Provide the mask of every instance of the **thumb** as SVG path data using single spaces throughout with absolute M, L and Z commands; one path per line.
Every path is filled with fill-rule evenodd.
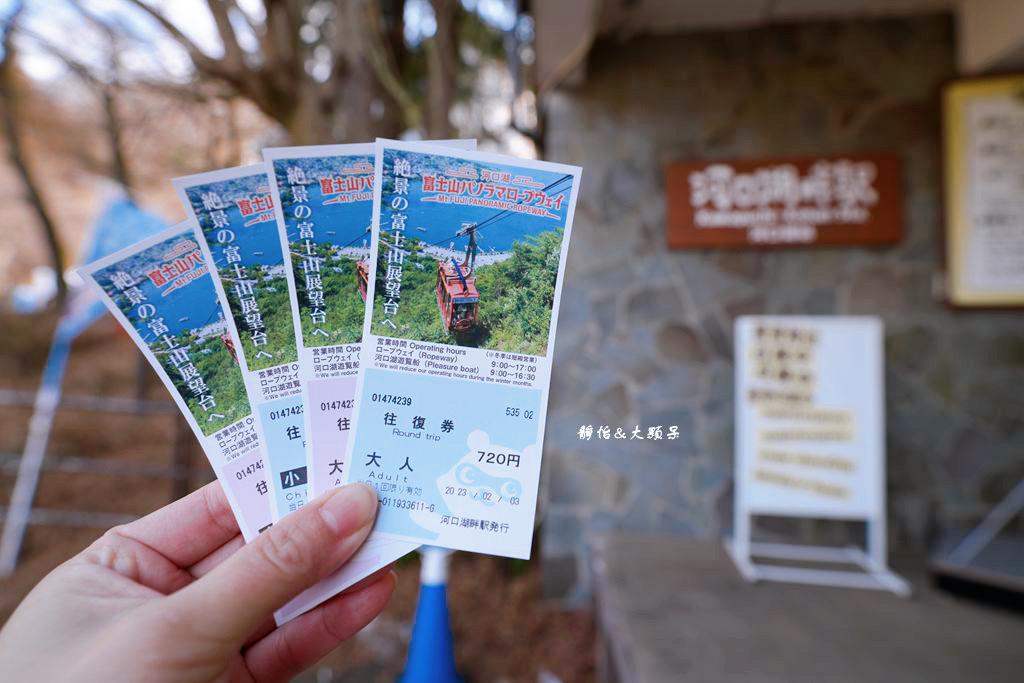
M 331 490 L 285 517 L 203 577 L 167 598 L 163 609 L 173 610 L 173 616 L 194 625 L 206 635 L 218 642 L 240 645 L 280 607 L 293 597 L 332 573 L 354 554 L 371 530 L 377 508 L 377 495 L 371 487 L 357 483 Z

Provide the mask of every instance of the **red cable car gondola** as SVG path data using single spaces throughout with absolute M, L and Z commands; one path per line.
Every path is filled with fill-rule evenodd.
M 456 236 L 468 234 L 469 238 L 465 259 L 461 265 L 452 256 L 449 261 L 442 260 L 437 263 L 436 297 L 444 328 L 450 332 L 466 333 L 476 325 L 477 321 L 480 296 L 476 286 L 476 279 L 473 275 L 473 268 L 475 261 L 476 245 L 475 224 L 465 224 Z
M 235 346 L 231 338 L 228 333 L 220 335 L 219 339 L 229 352 L 236 366 L 239 365 Z
M 364 303 L 366 301 L 368 276 L 368 268 L 367 259 L 360 259 L 356 264 L 356 272 L 359 290 Z

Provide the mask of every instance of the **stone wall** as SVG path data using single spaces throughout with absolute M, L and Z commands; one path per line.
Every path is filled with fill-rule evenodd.
M 585 85 L 553 93 L 546 102 L 546 158 L 584 166 L 560 317 L 546 439 L 541 548 L 549 594 L 582 601 L 589 593 L 585 550 L 594 532 L 617 529 L 715 537 L 731 527 L 733 407 L 732 323 L 741 314 L 870 314 L 883 316 L 886 328 L 889 520 L 893 547 L 925 551 L 935 528 L 994 502 L 1024 470 L 1024 312 L 954 312 L 935 299 L 932 286 L 941 273 L 941 207 L 938 87 L 954 74 L 954 27 L 948 16 L 794 25 L 741 31 L 600 41 L 589 54 Z M 883 248 L 824 248 L 757 253 L 750 251 L 668 251 L 664 245 L 665 205 L 662 168 L 672 160 L 819 155 L 893 150 L 903 156 L 906 190 L 906 237 L 898 246 Z M 581 425 L 631 428 L 636 425 L 678 425 L 683 436 L 675 441 L 580 440 Z

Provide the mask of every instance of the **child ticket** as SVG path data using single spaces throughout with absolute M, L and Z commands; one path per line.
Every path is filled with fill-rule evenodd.
M 199 441 L 226 495 L 246 542 L 271 524 L 271 508 L 264 453 L 237 357 L 238 338 L 225 320 L 212 276 L 193 233 L 193 223 L 185 222 L 121 251 L 86 266 L 79 271 L 144 354 L 172 396 Z
M 349 448 L 350 479 L 369 483 L 378 489 L 380 507 L 374 532 L 382 536 L 456 549 L 525 558 L 530 557 L 555 326 L 581 168 L 456 150 L 429 144 L 377 141 L 373 212 L 362 351 L 354 414 L 357 427 Z
M 305 392 L 305 433 L 309 435 L 306 457 L 310 498 L 348 481 L 345 459 L 347 440 L 354 428 L 352 417 L 364 315 L 373 195 L 374 144 L 277 148 L 264 150 L 264 158 L 271 164 L 275 182 L 271 187 L 282 250 L 288 256 L 286 269 L 298 352 L 301 383 Z M 280 621 L 338 592 L 354 582 L 416 549 L 420 544 L 372 535 L 340 572 L 312 588 L 277 614 Z M 476 146 L 474 141 L 453 141 L 464 148 Z
M 195 216 L 198 227 L 195 234 L 206 259 L 214 266 L 215 283 L 225 308 L 230 311 L 229 326 L 233 326 L 241 342 L 237 352 L 267 450 L 271 474 L 275 520 L 302 506 L 307 501 L 307 478 L 302 391 L 286 269 L 271 192 L 272 181 L 267 165 L 262 164 L 177 178 L 173 181 L 187 210 Z

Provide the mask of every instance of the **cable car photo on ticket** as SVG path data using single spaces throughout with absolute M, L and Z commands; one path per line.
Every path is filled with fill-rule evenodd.
M 384 150 L 376 276 L 371 332 L 377 335 L 545 356 L 572 177 L 563 173 L 419 153 Z

